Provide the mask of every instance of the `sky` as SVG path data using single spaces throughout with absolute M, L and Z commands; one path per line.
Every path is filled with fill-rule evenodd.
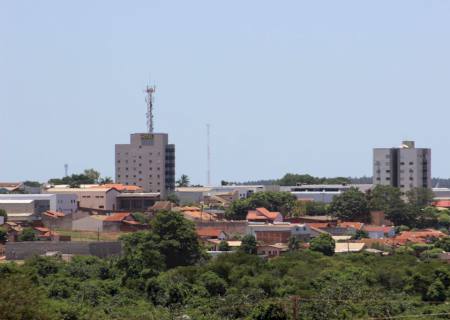
M 0 1 L 0 181 L 46 180 L 64 175 L 64 163 L 69 164 L 69 173 L 77 173 L 87 168 L 95 168 L 105 176 L 114 176 L 114 143 L 128 143 L 130 133 L 144 132 L 146 128 L 144 91 L 146 84 L 155 84 L 157 88 L 155 100 L 155 132 L 169 132 L 169 140 L 176 145 L 176 175 L 187 174 L 193 183 L 206 184 L 206 123 L 211 125 L 211 174 L 213 183 L 278 178 L 287 173 L 306 173 L 317 176 L 370 176 L 372 172 L 372 148 L 398 146 L 403 139 L 415 140 L 418 147 L 432 147 L 432 169 L 434 177 L 450 177 L 449 119 L 450 111 L 450 2 L 445 0 L 309 1 L 266 1 L 262 0 L 192 1 L 38 1 Z

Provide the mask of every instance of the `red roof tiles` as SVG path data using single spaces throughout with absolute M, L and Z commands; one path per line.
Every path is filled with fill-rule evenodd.
M 131 213 L 116 213 L 110 216 L 107 216 L 104 220 L 104 221 L 113 222 L 120 222 L 127 218 L 130 214 Z
M 266 209 L 261 207 L 262 208 L 257 208 L 253 210 L 248 211 L 247 218 L 247 220 L 264 220 L 262 221 L 269 220 L 275 220 L 281 214 L 278 212 L 271 212 Z

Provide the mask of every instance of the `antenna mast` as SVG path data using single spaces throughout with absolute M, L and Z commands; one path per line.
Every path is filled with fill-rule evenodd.
M 154 97 L 153 95 L 157 87 L 153 86 L 147 86 L 145 92 L 146 92 L 146 96 L 145 100 L 147 104 L 147 111 L 146 115 L 147 121 L 147 129 L 148 133 L 153 133 L 154 128 L 153 123 L 153 107 Z
M 66 178 L 68 175 L 68 164 L 64 164 L 65 176 Z
M 207 186 L 211 186 L 211 163 L 210 144 L 210 124 L 207 124 L 206 126 L 207 144 Z

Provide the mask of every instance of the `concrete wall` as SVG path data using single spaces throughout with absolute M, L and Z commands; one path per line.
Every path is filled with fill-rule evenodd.
M 23 260 L 37 255 L 41 255 L 51 251 L 57 251 L 63 254 L 86 255 L 91 255 L 103 258 L 116 255 L 121 255 L 122 251 L 122 247 L 121 242 L 117 241 L 111 242 L 63 242 L 36 241 L 32 242 L 21 242 L 7 243 L 5 250 L 7 260 Z
M 85 217 L 77 220 L 73 220 L 72 223 L 72 230 L 82 231 L 86 231 L 103 232 L 103 220 L 98 219 L 94 216 L 87 216 Z

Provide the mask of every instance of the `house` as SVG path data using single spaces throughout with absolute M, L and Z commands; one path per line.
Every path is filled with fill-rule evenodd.
M 8 242 L 13 242 L 17 241 L 19 236 L 22 232 L 23 230 L 22 226 L 21 226 L 16 223 L 11 221 L 7 221 L 5 224 L 7 233 L 8 235 Z
M 175 211 L 182 213 L 185 218 L 192 221 L 216 221 L 217 217 L 213 214 L 205 211 L 204 210 L 197 207 L 191 207 L 188 206 L 184 207 L 177 207 L 172 210 Z
M 288 218 L 284 219 L 285 221 L 293 223 L 327 223 L 331 226 L 336 226 L 338 222 L 338 219 L 332 216 L 327 215 L 324 215 L 320 216 L 303 216 L 292 218 Z
M 227 233 L 226 233 L 222 230 L 216 228 L 208 227 L 198 227 L 196 228 L 197 236 L 201 239 L 210 239 L 227 240 L 229 237 Z
M 122 192 L 116 196 L 116 207 L 118 211 L 146 212 L 158 201 L 160 200 L 160 193 L 152 193 L 130 192 Z
M 104 223 L 103 230 L 110 232 L 122 231 L 123 232 L 130 232 L 140 230 L 147 227 L 134 218 L 134 216 L 130 213 L 116 213 L 106 217 L 103 221 Z
M 174 204 L 172 202 L 168 201 L 157 201 L 148 209 L 151 213 L 156 214 L 157 212 L 164 211 L 170 211 L 174 208 Z
M 23 183 L 19 182 L 0 182 L 0 194 L 6 194 L 18 192 L 22 192 L 24 188 L 24 187 Z
M 357 222 L 340 222 L 338 225 L 339 227 L 347 229 L 346 234 L 350 234 L 352 235 L 356 234 L 357 231 L 359 231 L 363 230 L 364 224 L 365 223 Z
M 71 230 L 72 228 L 72 224 L 73 214 L 65 214 L 61 212 L 56 211 L 48 210 L 41 215 L 41 221 L 44 226 L 48 228 L 53 229 L 57 228 L 60 229 Z
M 283 217 L 280 212 L 271 212 L 266 209 L 267 208 L 259 207 L 261 208 L 257 208 L 254 210 L 249 210 L 247 215 L 246 220 L 250 222 L 263 222 L 268 223 L 281 222 L 283 221 Z
M 367 233 L 369 238 L 372 239 L 376 239 L 391 238 L 395 236 L 395 228 L 392 226 L 381 226 L 365 225 L 362 230 L 363 230 Z
M 211 250 L 209 251 L 219 251 L 219 246 L 222 241 L 226 241 L 231 250 L 232 251 L 238 249 L 241 245 L 241 241 L 233 240 L 225 240 L 213 239 L 209 239 L 205 242 L 210 245 L 211 245 Z
M 308 240 L 311 236 L 311 229 L 305 224 L 301 224 L 279 223 L 275 224 L 257 223 L 249 223 L 247 227 L 246 233 L 254 236 L 258 242 L 266 244 L 284 243 L 288 243 L 290 237 L 295 237 L 302 240 Z
M 277 243 L 273 244 L 266 244 L 258 245 L 257 248 L 257 254 L 266 256 L 270 258 L 279 256 L 283 253 L 287 251 L 288 251 L 288 247 L 286 244 L 282 243 Z
M 56 186 L 46 190 L 46 193 L 57 194 L 75 194 L 77 197 L 77 205 L 81 210 L 85 210 L 97 213 L 103 213 L 116 211 L 116 207 L 117 197 L 121 192 L 115 188 L 99 187 L 70 188 L 64 188 Z
M 59 235 L 57 232 L 53 231 L 52 232 L 49 228 L 43 227 L 34 227 L 33 229 L 36 233 L 36 235 L 37 239 L 41 240 L 52 241 L 58 241 L 59 239 Z
M 365 243 L 361 242 L 336 242 L 335 245 L 335 253 L 342 253 L 359 252 L 363 250 L 365 246 Z
M 411 243 L 430 243 L 437 239 L 442 238 L 448 236 L 440 231 L 432 229 L 422 229 L 424 230 L 412 231 L 404 231 L 395 237 L 396 242 L 400 244 Z

